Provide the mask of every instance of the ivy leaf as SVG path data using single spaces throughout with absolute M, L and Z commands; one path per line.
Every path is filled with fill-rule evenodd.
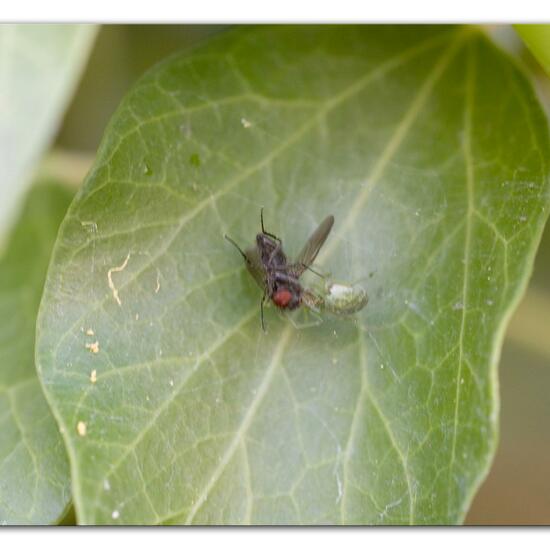
M 495 449 L 498 413 L 497 364 L 505 323 L 523 291 L 548 210 L 548 133 L 546 120 L 525 77 L 480 31 L 471 28 L 385 26 L 369 27 L 256 27 L 230 32 L 194 51 L 172 57 L 147 74 L 126 97 L 110 124 L 92 170 L 61 228 L 39 315 L 37 360 L 44 388 L 63 428 L 72 466 L 76 513 L 80 523 L 302 523 L 454 523 L 462 520 L 473 495 L 487 471 Z M 255 242 L 261 204 L 267 229 L 280 237 L 290 258 L 296 255 L 313 229 L 328 214 L 335 215 L 335 227 L 315 264 L 344 283 L 360 279 L 370 294 L 369 305 L 352 319 L 326 318 L 318 326 L 297 327 L 273 308 L 266 308 L 267 335 L 260 330 L 260 293 L 236 250 L 222 238 L 225 232 L 245 247 Z M 314 284 L 314 274 L 306 275 L 304 285 Z
M 549 76 L 550 76 L 550 25 L 546 24 L 522 24 L 520 25 L 515 25 L 516 30 Z
M 0 165 L 2 169 L 0 180 L 0 236 L 4 235 L 10 225 L 31 180 L 33 169 L 54 135 L 86 61 L 97 29 L 92 25 L 56 25 L 48 24 L 34 25 L 24 24 L 20 25 L 2 24 L 0 29 L 0 101 L 2 116 L 0 122 Z
M 70 500 L 70 485 L 69 466 L 61 435 L 45 399 L 35 370 L 34 355 L 35 323 L 48 264 L 58 228 L 72 197 L 72 192 L 56 184 L 41 184 L 31 189 L 5 252 L 0 260 L 0 393 L 0 505 L 0 524 L 49 524 L 59 520 Z

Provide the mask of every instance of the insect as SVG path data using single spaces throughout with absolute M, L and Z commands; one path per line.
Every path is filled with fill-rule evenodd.
M 335 220 L 332 215 L 326 217 L 312 234 L 293 263 L 289 263 L 282 247 L 282 241 L 275 235 L 266 231 L 263 223 L 263 207 L 260 214 L 261 222 L 261 233 L 256 234 L 256 246 L 243 251 L 236 242 L 225 234 L 225 238 L 238 249 L 245 261 L 248 270 L 263 291 L 260 307 L 262 328 L 265 332 L 263 308 L 265 300 L 271 300 L 280 310 L 294 310 L 301 305 L 305 295 L 307 296 L 309 292 L 304 289 L 299 280 L 303 272 L 310 267 L 328 236 Z
M 327 281 L 322 291 L 315 291 L 308 290 L 304 295 L 303 302 L 311 309 L 315 311 L 325 310 L 335 315 L 342 316 L 350 315 L 359 311 L 365 307 L 368 301 L 368 296 L 366 291 L 359 284 L 351 284 L 339 283 Z

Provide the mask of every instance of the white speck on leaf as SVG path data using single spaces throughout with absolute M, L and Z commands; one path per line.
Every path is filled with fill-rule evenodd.
M 452 310 L 462 310 L 464 307 L 463 303 L 461 302 L 456 302 L 453 306 Z
M 157 268 L 157 273 L 156 284 L 155 293 L 158 293 L 160 289 L 160 272 Z
M 93 233 L 97 233 L 97 225 L 95 222 L 91 221 L 82 221 L 81 224 L 82 226 L 87 228 L 89 232 Z
M 338 470 L 336 470 L 336 478 L 338 493 L 336 500 L 336 503 L 339 503 L 343 495 L 343 487 L 342 482 L 340 478 Z
M 96 341 L 92 343 L 86 343 L 85 345 L 86 349 L 91 350 L 89 351 L 93 353 L 96 354 L 99 352 L 99 343 L 100 342 Z
M 241 118 L 241 122 L 242 126 L 246 129 L 250 128 L 252 125 L 252 123 L 245 118 L 243 118 L 245 117 Z
M 114 284 L 112 277 L 112 272 L 119 272 L 123 271 L 126 267 L 128 263 L 131 253 L 129 252 L 127 256 L 122 265 L 115 267 L 109 269 L 107 273 L 108 283 L 111 290 L 114 298 L 120 307 L 122 304 L 121 300 L 119 296 L 118 291 Z
M 82 437 L 84 437 L 86 435 L 87 429 L 86 423 L 82 421 L 79 421 L 77 424 L 77 433 Z
M 112 519 L 118 519 L 120 516 L 120 514 L 118 510 L 113 510 L 112 515 L 111 514 Z
M 93 336 L 94 335 L 94 331 L 90 328 L 88 330 L 87 328 L 86 334 L 90 336 Z
M 110 484 L 108 480 L 109 479 L 104 479 L 103 483 L 103 487 L 105 491 L 109 491 L 111 487 L 110 488 Z
M 93 369 L 90 375 L 90 379 L 91 383 L 95 384 L 97 380 L 97 370 Z

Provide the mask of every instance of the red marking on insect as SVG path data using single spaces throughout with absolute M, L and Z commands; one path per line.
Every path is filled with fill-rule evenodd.
M 292 300 L 293 296 L 292 292 L 288 288 L 283 288 L 276 291 L 273 296 L 272 299 L 276 306 L 280 308 L 286 308 Z

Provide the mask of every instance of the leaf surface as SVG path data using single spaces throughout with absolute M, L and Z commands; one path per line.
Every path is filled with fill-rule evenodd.
M 0 165 L 2 169 L 0 179 L 0 239 L 9 227 L 32 179 L 33 170 L 57 129 L 89 53 L 97 30 L 93 25 L 3 24 L 0 28 Z
M 498 406 L 496 367 L 505 323 L 524 288 L 548 210 L 548 125 L 528 83 L 512 62 L 475 28 L 390 26 L 368 27 L 250 27 L 229 33 L 190 53 L 176 55 L 149 72 L 129 93 L 110 124 L 92 170 L 62 226 L 47 281 L 38 324 L 37 360 L 44 389 L 64 431 L 73 471 L 75 506 L 80 523 L 303 523 L 460 523 L 476 489 L 486 473 L 496 445 Z M 259 328 L 260 293 L 237 252 L 223 237 L 225 232 L 246 248 L 259 230 L 259 206 L 263 205 L 267 230 L 281 237 L 286 251 L 293 259 L 318 223 L 329 214 L 335 215 L 335 225 L 315 264 L 347 284 L 361 278 L 370 295 L 369 305 L 352 319 L 326 318 L 317 326 L 298 328 L 272 308 L 266 308 L 267 335 Z M 314 284 L 314 274 L 306 273 L 303 284 Z
M 36 318 L 50 256 L 58 228 L 72 197 L 72 193 L 56 184 L 41 184 L 31 189 L 5 252 L 0 259 L 0 511 L 0 524 L 49 524 L 59 520 L 70 499 L 70 485 L 69 466 L 61 435 L 45 399 L 35 370 L 34 347 Z

